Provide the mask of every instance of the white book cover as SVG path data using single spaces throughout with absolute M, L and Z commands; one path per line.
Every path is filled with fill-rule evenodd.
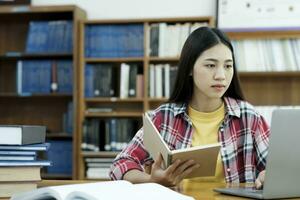
M 128 98 L 129 86 L 129 76 L 130 66 L 128 64 L 124 63 L 122 63 L 121 65 L 120 82 L 120 98 Z
M 165 23 L 160 23 L 159 26 L 159 41 L 158 56 L 160 57 L 164 57 L 166 56 L 166 52 L 165 51 L 166 47 L 164 46 L 168 45 L 165 40 L 166 40 L 167 24 Z
M 149 67 L 150 68 L 149 71 L 150 71 L 149 76 L 149 96 L 152 98 L 156 97 L 155 96 L 155 73 L 154 69 L 155 71 L 155 66 L 154 64 L 150 64 Z
M 281 40 L 272 40 L 271 43 L 272 47 L 271 49 L 273 53 L 275 71 L 284 71 L 285 67 L 284 68 L 285 64 L 284 61 L 282 45 L 280 41 Z
M 285 39 L 281 40 L 281 41 L 283 48 L 283 50 L 285 62 L 285 70 L 283 71 L 295 71 L 297 69 L 296 62 L 292 47 L 291 42 L 292 41 L 288 39 Z
M 182 25 L 181 26 L 179 33 L 179 44 L 178 48 L 180 49 L 178 49 L 179 55 L 181 53 L 182 49 L 187 38 L 189 34 L 190 27 L 190 23 L 185 23 Z
M 18 94 L 22 94 L 22 78 L 23 80 L 22 75 L 23 61 L 20 61 L 20 59 L 17 63 L 17 79 L 16 77 L 17 81 L 17 92 Z
M 162 88 L 163 87 L 162 80 L 162 66 L 163 65 L 159 64 L 155 66 L 155 79 L 156 77 L 155 84 L 155 97 L 157 98 L 161 98 L 163 97 L 163 93 Z

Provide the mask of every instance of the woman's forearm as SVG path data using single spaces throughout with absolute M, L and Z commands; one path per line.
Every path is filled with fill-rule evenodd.
M 134 169 L 132 170 L 131 170 L 126 173 L 125 174 L 123 178 L 125 180 L 129 181 L 133 183 L 144 183 L 151 182 L 150 175 L 144 172 Z

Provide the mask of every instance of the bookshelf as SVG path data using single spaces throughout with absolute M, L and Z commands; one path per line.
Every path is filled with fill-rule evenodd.
M 77 96 L 77 86 L 75 81 L 78 75 L 76 74 L 79 61 L 78 31 L 79 27 L 79 20 L 86 19 L 86 13 L 81 9 L 75 6 L 69 5 L 64 6 L 0 6 L 0 13 L 0 112 L 2 113 L 0 119 L 0 124 L 30 124 L 45 125 L 47 128 L 47 134 L 46 141 L 68 142 L 70 147 L 73 151 L 70 160 L 73 170 L 67 173 L 54 173 L 43 172 L 42 177 L 48 179 L 69 179 L 76 178 L 77 148 L 76 144 L 78 128 L 75 121 L 77 112 L 69 113 L 68 120 L 69 118 L 68 126 L 74 127 L 70 129 L 65 129 L 64 114 L 70 110 L 69 103 L 73 102 L 74 109 L 78 105 Z M 40 89 L 38 85 L 33 86 L 25 85 L 32 80 L 37 80 L 37 74 L 34 74 L 34 70 L 29 73 L 29 68 L 33 69 L 33 66 L 45 66 L 40 63 L 46 63 L 50 73 L 44 71 L 39 73 L 44 75 L 39 75 L 41 85 L 51 80 L 51 85 L 54 79 L 60 79 L 60 67 L 58 63 L 68 61 L 68 70 L 72 72 L 68 75 L 72 81 L 67 84 L 73 86 L 66 91 L 62 91 L 62 84 L 58 83 L 58 91 L 54 87 L 52 91 L 45 84 Z M 48 36 L 47 43 L 43 43 Z M 42 24 L 36 25 L 37 21 Z M 43 30 L 42 25 L 47 28 Z M 59 163 L 65 162 L 63 159 Z M 58 34 L 62 34 L 58 38 Z M 43 91 L 46 87 L 47 91 Z
M 279 48 L 281 48 L 281 52 L 274 52 L 273 48 L 268 47 L 266 51 L 270 52 L 272 59 L 276 62 L 271 62 L 273 65 L 268 69 L 259 69 L 260 66 L 253 66 L 260 70 L 246 71 L 239 71 L 243 90 L 247 100 L 256 106 L 296 106 L 300 104 L 300 66 L 297 60 L 298 55 L 297 50 L 300 46 L 299 44 L 290 42 L 293 40 L 294 42 L 300 39 L 300 30 L 293 29 L 295 30 L 285 30 L 263 31 L 254 31 L 256 30 L 245 32 L 226 32 L 233 42 L 238 41 L 243 41 L 247 40 L 251 42 L 256 41 L 267 41 L 272 43 L 272 41 L 279 42 Z M 289 56 L 283 55 L 287 47 L 281 44 L 283 41 L 288 42 L 288 48 L 293 49 L 293 53 L 289 53 Z M 289 63 L 284 60 L 288 57 L 295 61 L 293 69 Z M 281 63 L 284 63 L 283 66 L 274 69 L 274 63 L 277 64 L 276 59 Z M 253 59 L 257 59 L 251 52 L 247 54 Z M 248 53 L 246 49 L 244 53 Z M 259 47 L 255 49 L 261 48 Z M 239 48 L 237 48 L 238 52 Z
M 189 30 L 198 26 L 213 26 L 214 22 L 212 17 L 190 17 L 188 18 L 139 19 L 105 20 L 85 20 L 80 23 L 80 63 L 78 85 L 78 105 L 77 109 L 78 117 L 79 133 L 77 143 L 79 149 L 78 169 L 77 174 L 79 179 L 90 179 L 86 173 L 88 162 L 86 164 L 86 159 L 103 159 L 102 164 L 108 162 L 118 154 L 118 150 L 114 150 L 113 145 L 106 149 L 108 140 L 107 139 L 111 133 L 114 121 L 123 120 L 129 125 L 131 120 L 135 120 L 135 124 L 134 129 L 125 129 L 133 135 L 142 125 L 142 114 L 146 111 L 155 107 L 167 100 L 167 96 L 150 96 L 150 65 L 163 65 L 167 64 L 175 66 L 179 59 L 179 54 L 182 44 L 177 42 L 171 49 L 166 49 L 171 42 L 168 38 L 175 33 L 177 37 L 181 37 L 181 41 L 185 41 Z M 98 83 L 104 75 L 102 74 L 107 65 L 111 67 L 108 77 L 113 77 L 109 81 Z M 92 145 L 101 146 L 97 150 L 92 146 L 90 150 L 88 142 L 99 140 L 99 142 Z M 155 39 L 153 31 L 151 35 L 152 27 L 156 27 L 156 35 L 161 29 L 160 38 Z M 92 69 L 93 65 L 94 74 L 98 73 L 96 68 L 102 68 L 96 78 L 90 76 Z M 131 77 L 136 77 L 134 88 L 130 85 Z M 120 132 L 123 132 L 117 136 L 126 135 L 124 129 L 115 128 Z M 106 91 L 101 85 L 108 87 L 112 92 Z M 88 125 L 89 121 L 94 121 L 96 125 Z M 134 95 L 131 95 L 130 90 L 135 89 Z M 162 54 L 163 50 L 167 50 L 168 54 Z M 125 76 L 129 77 L 127 81 L 123 82 Z M 160 85 L 155 88 L 163 87 L 161 79 Z M 91 179 L 108 179 L 102 177 L 94 178 Z M 160 39 L 160 43 L 152 43 Z M 160 71 L 154 73 L 163 72 L 163 67 Z M 117 127 L 121 127 L 124 125 L 117 125 Z M 111 41 L 116 41 L 117 45 Z M 151 79 L 153 83 L 157 81 Z M 124 89 L 129 91 L 124 93 Z M 180 40 L 177 38 L 172 40 Z M 90 134 L 94 132 L 98 134 Z M 97 125 L 97 120 L 100 121 Z

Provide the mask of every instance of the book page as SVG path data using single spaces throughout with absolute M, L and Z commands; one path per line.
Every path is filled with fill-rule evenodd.
M 80 199 L 85 200 L 104 200 L 102 199 L 109 200 L 121 199 L 140 200 L 156 200 L 160 199 L 185 200 L 192 200 L 193 198 L 179 193 L 161 185 L 154 183 L 132 184 L 128 182 L 124 181 L 111 181 L 104 184 L 99 183 L 98 185 L 91 185 L 87 188 L 83 188 L 77 191 L 70 193 L 66 200 Z
M 127 191 L 131 191 L 131 183 L 127 181 L 106 181 L 104 182 L 87 183 L 81 184 L 75 184 L 58 186 L 54 186 L 42 188 L 28 192 L 18 194 L 13 196 L 10 200 L 41 200 L 47 197 L 52 197 L 58 200 L 65 200 L 72 199 L 76 197 L 80 197 L 84 199 L 87 197 L 88 200 L 97 200 L 99 196 L 102 199 L 109 199 L 113 197 L 121 199 L 122 195 Z M 122 193 L 116 192 L 122 190 Z

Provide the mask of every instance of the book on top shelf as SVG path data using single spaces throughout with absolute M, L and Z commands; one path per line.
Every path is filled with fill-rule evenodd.
M 45 126 L 25 125 L 1 125 L 0 128 L 0 144 L 5 145 L 23 145 L 28 144 L 41 143 L 45 142 L 46 131 L 46 127 Z
M 101 182 L 78 184 L 59 186 L 54 186 L 42 188 L 28 192 L 17 194 L 12 196 L 11 200 L 39 200 L 47 198 L 51 199 L 60 200 L 69 200 L 74 199 L 89 200 L 112 199 L 126 199 L 137 200 L 144 199 L 142 200 L 165 199 L 188 200 L 192 200 L 193 198 L 179 193 L 161 185 L 155 183 L 151 183 L 133 184 L 127 181 L 122 180 L 120 181 L 113 181 Z
M 151 120 L 147 113 L 143 117 L 144 140 L 143 140 L 145 148 L 146 148 L 154 160 L 156 160 L 158 156 L 162 155 L 164 161 L 163 164 L 165 169 L 172 164 L 176 159 L 180 159 L 182 161 L 193 160 L 201 166 L 192 172 L 185 178 L 203 177 L 206 176 L 214 176 L 215 172 L 217 159 L 220 149 L 220 144 L 218 143 L 182 149 L 174 150 L 170 150 L 157 129 Z

